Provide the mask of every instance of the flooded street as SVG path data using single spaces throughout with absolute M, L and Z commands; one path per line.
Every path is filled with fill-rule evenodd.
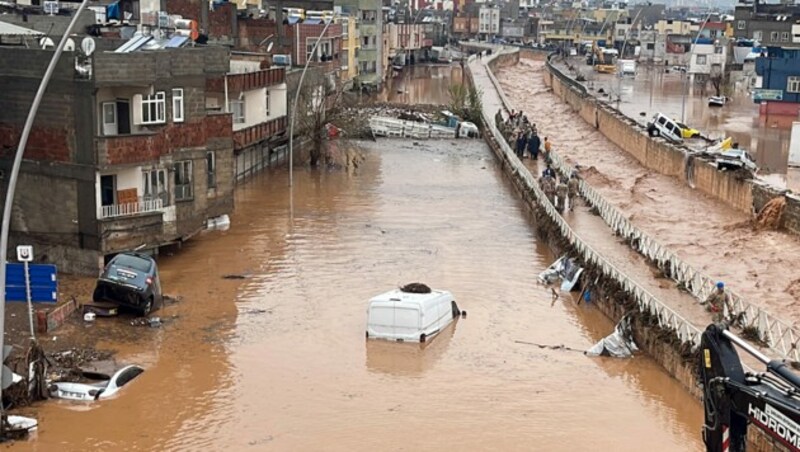
M 672 118 L 680 120 L 683 112 L 687 124 L 700 131 L 709 138 L 718 139 L 730 136 L 744 148 L 751 152 L 760 168 L 760 176 L 773 185 L 800 190 L 799 170 L 787 167 L 792 122 L 798 118 L 782 116 L 759 117 L 759 107 L 747 95 L 739 93 L 722 108 L 708 107 L 707 98 L 715 94 L 712 85 L 708 84 L 704 94 L 700 86 L 690 86 L 685 76 L 675 70 L 665 74 L 663 67 L 638 65 L 636 79 L 628 77 L 620 79 L 614 75 L 597 73 L 581 61 L 574 60 L 587 79 L 587 86 L 593 94 L 603 98 L 617 108 L 617 93 L 621 93 L 620 109 L 628 116 L 644 125 L 656 113 L 660 112 Z M 690 147 L 700 150 L 709 145 L 706 141 L 699 139 L 687 140 Z M 609 95 L 603 96 L 597 93 L 601 89 Z M 684 91 L 688 93 L 685 104 L 682 95 Z
M 517 109 L 523 110 L 552 141 L 555 149 L 571 163 L 583 166 L 582 174 L 607 200 L 613 204 L 635 224 L 686 261 L 712 278 L 719 279 L 754 305 L 763 307 L 790 323 L 800 322 L 800 280 L 786 274 L 786 270 L 800 265 L 800 240 L 788 234 L 772 231 L 754 231 L 747 222 L 749 217 L 726 206 L 677 180 L 646 169 L 628 154 L 613 144 L 593 127 L 587 124 L 567 105 L 550 92 L 543 82 L 543 63 L 523 59 L 519 65 L 501 70 L 497 74 L 504 91 Z
M 427 64 L 410 66 L 405 67 L 401 73 L 390 78 L 384 90 L 376 96 L 378 101 L 411 104 L 435 104 L 446 105 L 450 104 L 449 89 L 451 82 L 463 83 L 463 72 L 459 62 L 451 65 L 431 65 Z
M 523 341 L 584 349 L 611 331 L 614 325 L 592 306 L 562 298 L 551 305 L 549 289 L 536 284 L 536 277 L 554 258 L 535 236 L 530 219 L 482 141 L 412 143 L 407 140 L 366 143 L 365 162 L 354 172 L 296 169 L 292 194 L 287 186 L 286 169 L 270 170 L 238 189 L 231 230 L 203 235 L 160 263 L 165 290 L 184 299 L 159 314 L 179 316 L 162 329 L 141 329 L 141 337 L 132 343 L 104 344 L 118 351 L 119 360 L 144 363 L 148 370 L 116 398 L 88 406 L 50 401 L 37 410 L 41 428 L 35 439 L 14 445 L 16 450 L 222 450 L 401 450 L 455 446 L 467 450 L 576 450 L 588 447 L 619 451 L 662 450 L 700 450 L 701 405 L 645 355 L 628 360 L 587 358 L 583 354 L 516 343 Z M 425 346 L 368 341 L 364 338 L 366 301 L 372 296 L 413 280 L 452 291 L 467 315 Z M 225 274 L 245 274 L 248 279 L 222 279 Z

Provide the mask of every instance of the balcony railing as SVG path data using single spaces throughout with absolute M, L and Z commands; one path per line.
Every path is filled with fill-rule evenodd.
M 141 199 L 137 202 L 116 204 L 102 206 L 100 219 L 104 219 L 120 217 L 160 211 L 163 207 L 162 199 L 156 198 L 157 199 L 147 200 Z
M 234 132 L 233 138 L 235 149 L 241 149 L 248 146 L 262 141 L 285 131 L 287 126 L 287 116 L 282 116 L 271 120 L 243 129 Z

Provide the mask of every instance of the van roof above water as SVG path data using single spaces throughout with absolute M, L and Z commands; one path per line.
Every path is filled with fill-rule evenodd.
M 437 290 L 433 290 L 429 293 L 416 293 L 404 292 L 399 289 L 395 289 L 376 296 L 371 299 L 370 302 L 400 302 L 416 304 L 423 304 L 429 300 L 436 300 L 443 296 L 452 298 L 452 294 L 447 291 Z

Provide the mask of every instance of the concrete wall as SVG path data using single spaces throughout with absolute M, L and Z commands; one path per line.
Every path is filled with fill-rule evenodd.
M 700 394 L 697 387 L 694 357 L 684 348 L 676 335 L 659 327 L 651 318 L 635 309 L 635 304 L 629 294 L 625 293 L 615 282 L 604 278 L 593 268 L 587 266 L 587 276 L 584 281 L 594 280 L 600 276 L 597 284 L 592 287 L 594 303 L 610 318 L 617 323 L 625 313 L 633 312 L 633 325 L 635 338 L 638 346 L 660 364 L 690 392 L 699 398 Z M 536 228 L 539 235 L 547 241 L 556 255 L 571 253 L 579 255 L 560 234 L 559 230 L 546 215 L 541 212 L 532 194 L 533 190 L 527 184 L 521 175 L 513 172 L 512 167 L 506 159 L 509 158 L 500 148 L 483 125 L 484 135 L 499 161 L 500 165 L 515 187 L 536 220 Z M 518 52 L 510 55 L 502 55 L 489 64 L 493 70 L 518 60 Z
M 680 341 L 673 331 L 666 330 L 658 326 L 657 320 L 647 314 L 637 310 L 634 300 L 614 281 L 604 277 L 598 270 L 582 261 L 585 271 L 583 281 L 597 281 L 592 288 L 592 302 L 607 316 L 617 323 L 626 314 L 631 314 L 634 338 L 639 348 L 650 356 L 683 385 L 697 400 L 702 400 L 702 392 L 696 371 L 699 356 Z M 498 159 L 502 168 L 527 206 L 532 211 L 537 233 L 551 248 L 556 255 L 567 254 L 580 255 L 560 233 L 548 216 L 542 213 L 532 195 L 533 191 L 520 174 L 515 173 L 507 160 L 509 156 L 503 152 L 482 123 L 483 131 L 488 143 Z M 749 428 L 747 438 L 748 450 L 763 452 L 789 450 L 757 428 Z M 562 94 L 564 99 L 575 101 L 575 90 L 560 83 L 551 83 L 553 88 Z M 513 57 L 498 58 L 496 63 L 489 63 L 493 70 L 513 61 Z M 584 115 L 585 105 L 569 104 L 578 108 L 586 120 L 591 123 Z M 764 193 L 757 198 L 762 202 L 769 197 L 770 193 Z M 673 162 L 673 156 L 661 157 Z M 598 111 L 589 108 L 587 112 Z M 698 435 L 701 428 L 698 424 Z
M 93 111 L 91 82 L 74 78 L 73 59 L 62 58 L 57 65 L 51 82 L 42 101 L 26 148 L 15 197 L 9 245 L 12 250 L 18 244 L 34 245 L 37 262 L 56 263 L 62 272 L 96 274 L 98 258 L 96 251 L 99 245 L 96 217 L 94 155 L 92 143 L 92 125 Z M 52 55 L 52 51 L 17 48 L 1 48 L 0 53 L 0 106 L 0 169 L 2 173 L 2 199 L 13 156 L 19 143 L 22 128 L 42 76 Z
M 545 83 L 552 88 L 554 93 L 571 106 L 588 123 L 596 128 L 611 141 L 636 159 L 644 166 L 659 173 L 678 178 L 686 183 L 692 183 L 695 188 L 742 212 L 751 213 L 753 208 L 752 181 L 739 178 L 736 174 L 718 171 L 711 162 L 697 159 L 688 159 L 684 148 L 672 144 L 660 138 L 650 138 L 643 127 L 586 93 L 582 86 L 562 74 L 554 67 L 548 65 L 548 69 L 545 73 Z

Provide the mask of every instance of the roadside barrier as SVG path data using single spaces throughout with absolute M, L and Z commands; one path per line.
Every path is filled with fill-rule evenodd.
M 562 235 L 580 255 L 583 261 L 593 265 L 599 269 L 604 276 L 615 281 L 628 293 L 632 296 L 641 312 L 645 312 L 656 318 L 659 326 L 675 333 L 682 343 L 688 343 L 694 351 L 699 345 L 701 333 L 700 329 L 662 302 L 616 267 L 580 238 L 576 232 L 570 227 L 553 205 L 549 201 L 528 169 L 522 164 L 496 127 L 493 118 L 484 110 L 482 115 L 486 128 L 503 153 L 503 158 L 510 167 L 513 174 L 522 180 L 537 204 L 555 224 Z M 483 67 L 497 89 L 498 93 L 502 93 L 496 80 L 488 67 Z M 487 62 L 495 58 L 496 53 L 487 58 Z M 471 67 L 466 69 L 471 72 Z
M 627 241 L 632 248 L 654 263 L 669 277 L 681 285 L 699 301 L 705 300 L 715 288 L 715 281 L 697 270 L 635 226 L 618 210 L 608 202 L 592 187 L 581 178 L 580 183 L 580 192 L 588 203 L 595 208 L 612 231 Z M 800 333 L 795 328 L 766 311 L 749 303 L 734 291 L 728 289 L 735 317 L 739 315 L 739 325 L 743 328 L 755 328 L 758 338 L 782 358 L 800 361 L 800 352 L 798 348 Z M 563 175 L 568 176 L 573 171 L 556 152 L 552 152 L 553 166 Z M 493 73 L 487 66 L 487 74 L 498 92 L 506 109 L 510 109 L 510 104 Z M 585 95 L 585 88 L 559 71 L 554 71 L 557 76 Z M 496 131 L 494 123 L 486 118 L 486 111 L 483 116 L 491 130 Z M 700 332 L 690 323 L 677 327 L 683 329 L 690 328 Z M 502 144 L 514 155 L 500 135 Z M 518 158 L 508 160 L 519 164 Z M 656 304 L 665 305 L 656 299 Z M 667 323 L 681 322 L 671 320 Z M 681 316 L 681 321 L 686 322 Z

